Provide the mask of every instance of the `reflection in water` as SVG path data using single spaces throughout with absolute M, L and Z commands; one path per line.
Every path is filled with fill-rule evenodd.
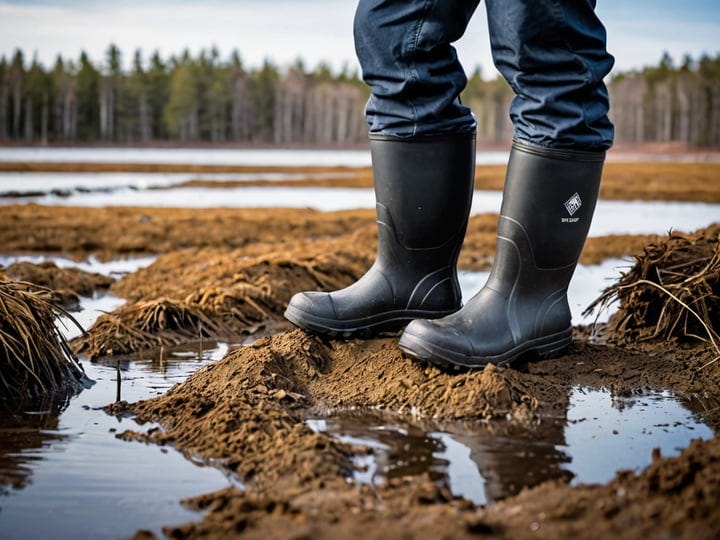
M 667 392 L 652 392 L 633 399 L 613 399 L 608 391 L 576 388 L 571 393 L 567 420 L 560 418 L 544 418 L 540 425 L 525 429 L 511 426 L 478 425 L 471 428 L 464 426 L 445 426 L 446 431 L 428 430 L 377 414 L 346 413 L 328 418 L 313 418 L 306 421 L 313 430 L 326 432 L 345 442 L 364 445 L 372 450 L 371 454 L 356 457 L 356 464 L 364 469 L 354 475 L 356 482 L 380 484 L 393 477 L 428 473 L 431 478 L 446 481 L 454 495 L 466 498 L 476 504 L 484 504 L 516 494 L 521 490 L 554 479 L 584 483 L 609 481 L 620 469 L 640 469 L 650 464 L 652 449 L 658 447 L 664 455 L 677 455 L 694 438 L 712 439 L 713 431 L 700 422 L 681 400 Z
M 69 404 L 69 398 L 60 398 L 39 403 L 26 409 L 21 407 L 13 411 L 9 410 L 0 410 L 0 495 L 7 495 L 11 489 L 17 490 L 23 488 L 31 481 L 32 469 L 32 462 L 43 459 L 42 454 L 56 442 L 67 439 L 68 435 L 64 434 L 58 430 L 58 418 L 60 414 Z
M 607 391 L 578 388 L 571 394 L 568 412 L 568 422 L 565 432 L 566 446 L 561 448 L 570 458 L 566 467 L 574 475 L 573 484 L 584 483 L 603 483 L 611 480 L 616 471 L 624 469 L 638 470 L 650 463 L 650 457 L 654 448 L 658 448 L 664 456 L 677 455 L 695 438 L 708 439 L 713 437 L 713 432 L 709 427 L 699 422 L 696 414 L 699 408 L 695 402 L 680 400 L 668 392 L 652 391 L 628 398 L 614 397 Z
M 65 403 L 56 403 L 12 415 L 0 414 L 0 534 L 0 538 L 44 538 L 129 537 L 138 529 L 149 529 L 160 537 L 163 526 L 198 519 L 197 514 L 182 507 L 178 500 L 238 484 L 236 480 L 227 476 L 222 464 L 193 459 L 172 449 L 117 440 L 115 434 L 138 428 L 132 419 L 108 415 L 100 408 L 116 399 L 118 366 L 113 360 L 105 364 L 85 362 L 86 372 L 97 384 Z M 205 342 L 202 352 L 196 344 L 189 350 L 167 350 L 161 360 L 157 351 L 143 359 L 124 358 L 120 362 L 122 398 L 132 402 L 161 393 L 226 352 L 228 345 Z
M 342 414 L 328 419 L 310 419 L 306 421 L 313 430 L 326 432 L 345 442 L 367 446 L 372 449 L 372 456 L 360 456 L 356 464 L 366 468 L 353 477 L 358 482 L 380 484 L 391 478 L 428 473 L 431 478 L 447 480 L 452 493 L 478 504 L 494 501 L 516 493 L 524 487 L 536 485 L 549 479 L 570 478 L 570 474 L 560 467 L 568 458 L 556 449 L 563 441 L 563 423 L 550 421 L 531 431 L 505 426 L 500 433 L 495 427 L 480 425 L 471 430 L 459 426 L 449 431 L 430 431 L 408 424 L 388 423 L 389 419 L 379 414 Z

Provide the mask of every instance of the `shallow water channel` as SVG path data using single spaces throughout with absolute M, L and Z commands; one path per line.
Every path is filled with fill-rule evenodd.
M 179 500 L 233 485 L 242 487 L 241 479 L 235 478 L 219 463 L 210 463 L 168 448 L 118 440 L 115 434 L 139 428 L 131 418 L 111 416 L 101 407 L 120 398 L 131 402 L 161 394 L 203 366 L 225 356 L 229 344 L 208 342 L 158 353 L 149 353 L 146 358 L 123 358 L 102 363 L 83 362 L 88 376 L 96 383 L 68 401 L 37 405 L 0 416 L 0 538 L 119 538 L 131 536 L 137 529 L 149 529 L 161 536 L 161 527 L 198 519 L 202 516 L 180 506 Z M 372 449 L 355 457 L 358 470 L 350 480 L 377 485 L 392 477 L 424 473 L 448 485 L 453 493 L 477 504 L 491 502 L 548 479 L 565 478 L 576 482 L 606 482 L 620 469 L 640 469 L 650 463 L 652 448 L 659 447 L 664 455 L 676 454 L 694 438 L 711 438 L 714 433 L 697 417 L 693 403 L 664 392 L 653 392 L 627 399 L 616 399 L 603 389 L 573 388 L 567 416 L 544 420 L 540 428 L 527 431 L 516 428 L 420 425 L 373 412 L 353 413 L 306 420 L 311 428 Z M 83 311 L 76 316 L 87 328 L 100 313 L 118 307 L 123 301 L 108 295 L 82 300 Z M 617 260 L 578 272 L 583 288 L 590 287 L 596 294 L 616 270 Z M 86 270 L 118 275 L 152 263 L 152 258 L 101 263 L 91 260 L 82 265 Z M 482 285 L 484 274 L 466 274 L 461 279 L 466 296 Z M 18 258 L 0 257 L 0 264 L 9 264 Z M 51 257 L 59 265 L 78 264 Z

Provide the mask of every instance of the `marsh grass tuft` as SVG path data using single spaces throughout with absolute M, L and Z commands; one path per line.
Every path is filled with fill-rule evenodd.
M 636 258 L 635 265 L 588 307 L 586 314 L 616 301 L 620 302 L 618 312 L 612 316 L 601 335 L 611 341 L 622 342 L 657 339 L 667 340 L 692 338 L 709 342 L 720 356 L 720 225 L 713 225 L 694 234 L 671 233 L 661 241 L 647 245 Z
M 35 399 L 53 394 L 79 390 L 82 385 L 83 369 L 72 353 L 58 326 L 60 315 L 74 321 L 65 310 L 51 302 L 54 291 L 28 283 L 8 280 L 0 272 L 0 384 L 0 401 L 12 404 L 28 399 Z
M 73 343 L 75 350 L 84 352 L 93 358 L 123 354 L 191 341 L 200 337 L 227 336 L 233 334 L 232 328 L 210 312 L 197 304 L 165 298 L 155 300 L 133 303 L 101 316 L 94 325 L 93 332 L 82 337 Z

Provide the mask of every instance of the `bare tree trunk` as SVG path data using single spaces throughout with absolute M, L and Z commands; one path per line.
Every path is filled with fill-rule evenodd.
M 12 135 L 14 139 L 19 139 L 20 135 L 21 104 L 22 93 L 22 89 L 21 84 L 16 80 L 12 90 L 13 94 L 13 124 Z
M 146 142 L 151 140 L 153 135 L 152 132 L 151 117 L 145 92 L 144 91 L 140 93 L 138 105 L 139 111 L 139 134 L 141 141 Z
M 9 94 L 8 87 L 5 81 L 0 81 L 0 140 L 6 139 L 8 134 L 7 125 L 7 106 Z
M 27 96 L 25 102 L 24 133 L 24 137 L 27 142 L 33 142 L 33 104 L 31 96 Z
M 48 142 L 48 135 L 49 113 L 49 96 L 46 92 L 43 95 L 43 100 L 41 112 L 41 126 L 40 131 L 41 143 L 46 146 Z

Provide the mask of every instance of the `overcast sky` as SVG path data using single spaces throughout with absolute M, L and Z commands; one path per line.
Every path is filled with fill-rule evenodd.
M 84 49 L 94 61 L 102 61 L 108 44 L 112 42 L 120 47 L 127 65 L 135 49 L 141 48 L 146 58 L 153 50 L 159 50 L 164 58 L 188 48 L 195 54 L 201 49 L 216 45 L 225 59 L 233 49 L 238 49 L 246 65 L 255 66 L 268 57 L 283 67 L 301 56 L 310 68 L 325 60 L 337 70 L 346 63 L 352 68 L 356 67 L 352 38 L 352 18 L 357 0 L 212 0 L 204 2 L 180 0 L 0 0 L 0 55 L 10 56 L 16 48 L 22 49 L 29 60 L 35 54 L 45 66 L 52 65 L 57 54 L 76 59 Z M 598 11 L 608 30 L 610 51 L 616 58 L 616 70 L 623 71 L 657 63 L 665 49 L 678 61 L 686 52 L 697 58 L 703 53 L 720 54 L 720 0 L 598 0 Z M 479 63 L 486 77 L 496 75 L 491 63 L 484 6 L 481 4 L 465 35 L 456 45 L 468 73 Z

